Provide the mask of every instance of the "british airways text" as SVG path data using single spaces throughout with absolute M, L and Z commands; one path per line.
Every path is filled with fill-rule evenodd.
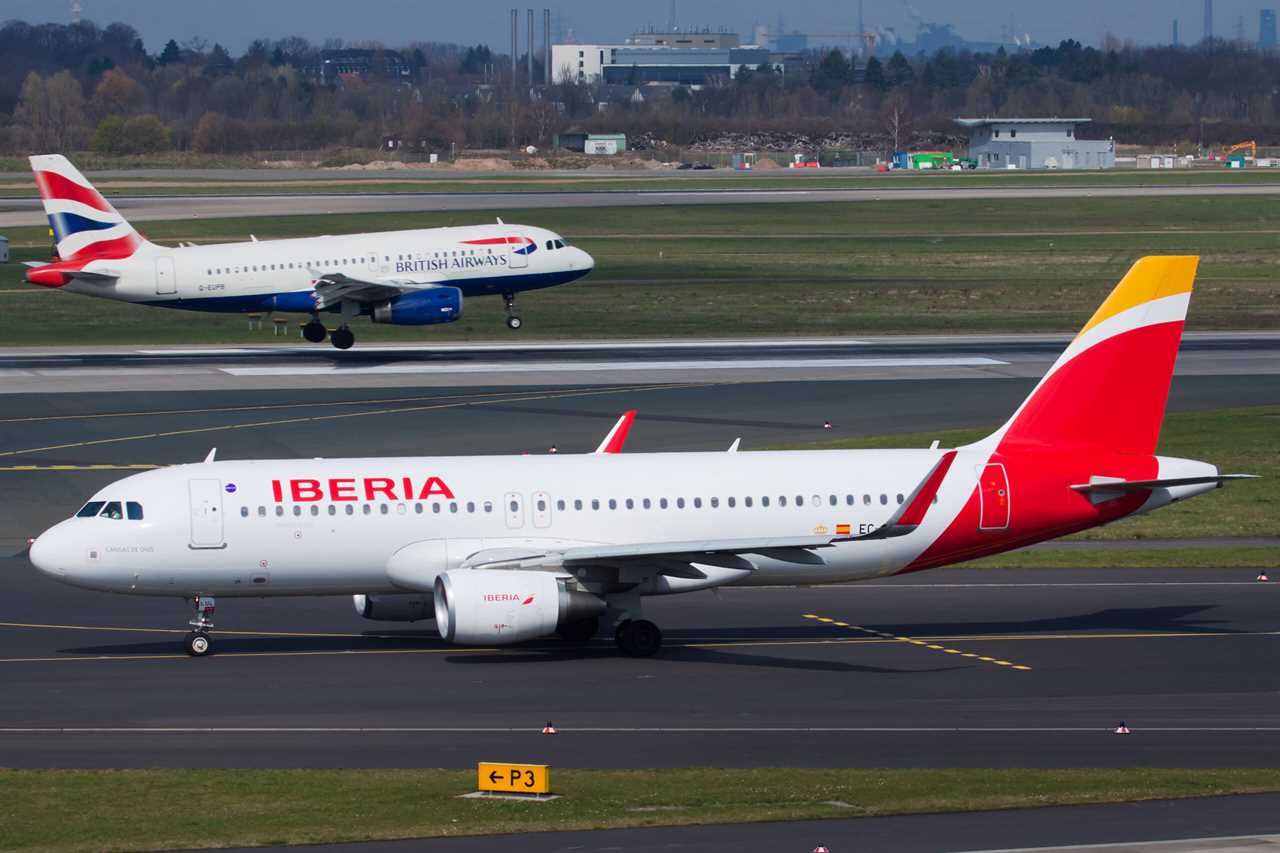
M 484 267 L 504 266 L 508 265 L 508 255 L 496 255 L 468 256 L 450 258 L 436 258 L 402 261 L 396 261 L 395 266 L 396 273 L 472 269 Z

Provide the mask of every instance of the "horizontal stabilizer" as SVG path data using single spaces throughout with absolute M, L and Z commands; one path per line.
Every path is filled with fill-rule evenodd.
M 1129 481 L 1116 478 L 1092 477 L 1090 483 L 1070 485 L 1070 488 L 1081 493 L 1114 492 L 1132 492 L 1174 487 L 1215 484 L 1220 485 L 1228 481 L 1258 478 L 1257 475 L 1241 474 L 1219 474 L 1213 475 Z

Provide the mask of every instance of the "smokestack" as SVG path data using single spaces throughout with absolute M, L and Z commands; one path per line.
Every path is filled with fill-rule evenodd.
M 1172 45 L 1176 47 L 1179 45 L 1179 22 L 1177 18 L 1172 19 Z
M 553 76 L 551 54 L 551 13 L 549 8 L 543 8 L 543 51 L 544 73 L 544 83 L 547 85 L 552 85 L 554 81 Z
M 1207 41 L 1213 39 L 1213 0 L 1204 0 L 1204 39 Z
M 514 89 L 517 81 L 518 45 L 518 9 L 513 8 L 510 12 L 511 22 L 511 81 Z
M 535 84 L 534 75 L 534 9 L 530 8 L 527 11 L 527 83 L 531 87 Z

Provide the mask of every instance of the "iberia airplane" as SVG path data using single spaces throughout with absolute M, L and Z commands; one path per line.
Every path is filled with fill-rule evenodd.
M 195 610 L 185 649 L 194 656 L 209 652 L 213 596 L 354 595 L 357 611 L 371 620 L 434 620 L 443 640 L 465 644 L 510 644 L 554 633 L 582 640 L 608 628 L 625 654 L 652 655 L 661 645 L 660 629 L 642 617 L 642 598 L 729 585 L 806 584 L 853 581 L 938 567 L 1073 533 L 1201 494 L 1244 475 L 1223 475 L 1210 463 L 1154 455 L 1198 259 L 1194 257 L 1146 257 L 1136 263 L 1008 422 L 977 443 L 949 449 L 619 454 L 629 415 L 594 454 L 573 455 L 242 461 L 213 461 L 137 473 L 100 490 L 75 515 L 42 534 L 29 549 L 34 565 L 60 581 L 97 590 L 186 598 Z
M 515 293 L 567 283 L 587 275 L 595 266 L 592 257 L 547 229 L 506 223 L 472 226 L 195 246 L 162 247 L 143 238 L 64 156 L 42 155 L 29 157 L 56 242 L 58 262 L 28 264 L 27 281 L 83 294 L 151 306 L 213 312 L 310 314 L 312 319 L 302 328 L 305 339 L 317 344 L 328 337 L 337 349 L 347 349 L 355 343 L 350 321 L 366 314 L 376 323 L 426 325 L 453 322 L 461 315 L 464 297 L 501 294 L 506 302 L 507 326 L 517 330 L 523 323 L 515 311 Z M 321 311 L 340 315 L 337 327 L 331 334 L 320 320 Z

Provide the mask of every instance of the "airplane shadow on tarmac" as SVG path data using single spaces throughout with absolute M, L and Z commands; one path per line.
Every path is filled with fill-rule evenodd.
M 1112 608 L 1074 616 L 1038 620 L 892 624 L 878 623 L 867 626 L 912 638 L 982 636 L 997 634 L 1034 634 L 1115 632 L 1240 633 L 1225 626 L 1225 620 L 1195 618 L 1217 607 L 1216 603 L 1142 608 Z M 777 642 L 779 651 L 788 648 L 785 641 L 853 640 L 856 635 L 831 627 L 805 625 L 792 627 L 722 627 L 667 632 L 668 646 L 661 652 L 661 660 L 822 671 L 917 674 L 965 667 L 902 670 L 862 666 L 827 660 L 804 660 L 786 656 L 721 650 L 701 645 L 730 641 L 743 644 Z M 258 636 L 214 633 L 218 655 L 251 655 L 434 650 L 452 650 L 430 629 L 422 631 L 385 631 L 358 636 Z M 449 663 L 484 665 L 560 662 L 618 655 L 611 642 L 601 639 L 582 645 L 546 639 L 510 647 L 502 651 L 479 651 L 446 655 Z M 163 640 L 63 648 L 56 653 L 77 656 L 173 656 L 181 651 L 177 632 Z

